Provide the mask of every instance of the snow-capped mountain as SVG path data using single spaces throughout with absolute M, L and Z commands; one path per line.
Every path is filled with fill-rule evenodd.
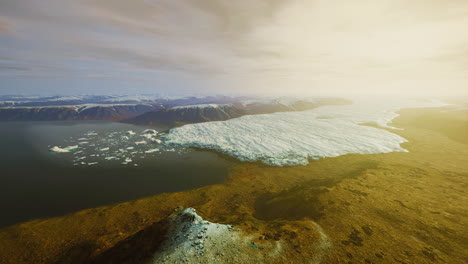
M 125 122 L 136 124 L 159 124 L 171 126 L 177 126 L 185 124 L 198 123 L 213 121 L 221 121 L 248 115 L 264 114 L 280 112 L 302 111 L 312 109 L 322 105 L 349 104 L 348 100 L 333 98 L 316 98 L 307 100 L 297 99 L 284 100 L 280 99 L 238 101 L 228 104 L 202 104 L 179 106 L 168 108 L 155 110 L 124 121 Z

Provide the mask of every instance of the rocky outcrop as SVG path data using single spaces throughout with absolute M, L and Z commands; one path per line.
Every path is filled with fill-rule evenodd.
M 166 239 L 162 244 L 160 248 L 155 254 L 153 258 L 149 263 L 195 263 L 200 262 L 200 258 L 204 259 L 203 263 L 207 263 L 207 260 L 212 260 L 218 263 L 226 256 L 226 251 L 233 247 L 237 246 L 242 240 L 240 233 L 233 230 L 233 226 L 208 222 L 204 220 L 197 214 L 193 208 L 187 208 L 171 218 Z
M 95 264 L 104 264 L 117 263 L 128 264 L 195 263 L 213 264 L 228 263 L 287 263 L 284 255 L 288 255 L 287 243 L 278 239 L 258 239 L 264 235 L 257 232 L 247 232 L 238 227 L 225 224 L 213 223 L 205 220 L 197 214 L 195 209 L 179 207 L 168 218 L 156 223 L 132 236 L 94 258 L 89 262 Z M 72 258 L 76 260 L 76 255 L 67 255 L 61 258 L 59 263 Z M 73 261 L 69 263 L 82 263 Z

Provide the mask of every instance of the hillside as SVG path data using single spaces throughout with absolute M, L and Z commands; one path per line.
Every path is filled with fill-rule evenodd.
M 47 106 L 25 107 L 4 107 L 0 108 L 0 121 L 45 121 L 68 120 L 108 120 L 117 121 L 140 115 L 141 114 L 161 107 L 161 106 L 145 104 L 127 104 L 91 105 L 58 106 Z
M 142 125 L 157 125 L 177 126 L 185 124 L 198 123 L 213 121 L 222 121 L 247 115 L 266 114 L 280 112 L 302 111 L 312 109 L 324 105 L 331 105 L 350 104 L 347 100 L 335 98 L 321 98 L 312 100 L 258 100 L 245 101 L 228 104 L 207 104 L 180 106 L 164 109 L 160 109 L 149 112 L 136 117 L 125 120 L 123 122 Z

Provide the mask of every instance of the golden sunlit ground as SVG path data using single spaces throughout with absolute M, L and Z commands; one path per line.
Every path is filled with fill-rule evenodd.
M 285 168 L 271 167 L 260 164 L 239 164 L 233 167 L 226 184 L 210 186 L 186 192 L 164 194 L 116 205 L 86 210 L 62 217 L 28 222 L 0 230 L 0 263 L 86 263 L 91 260 L 106 263 L 142 263 L 156 250 L 164 231 L 164 220 L 177 206 L 194 207 L 203 218 L 212 222 L 232 224 L 238 232 L 250 237 L 256 246 L 246 247 L 236 256 L 226 255 L 226 263 L 239 263 L 239 259 L 273 263 L 468 263 L 468 234 L 466 230 L 468 221 L 468 110 L 449 110 L 445 108 L 403 109 L 392 124 L 405 130 L 391 130 L 409 140 L 401 146 L 411 151 L 369 155 L 355 154 L 313 161 L 309 165 Z

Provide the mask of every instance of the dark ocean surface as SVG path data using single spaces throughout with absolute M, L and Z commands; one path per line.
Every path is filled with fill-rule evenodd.
M 56 122 L 5 122 L 0 124 L 0 209 L 2 213 L 0 220 L 0 228 L 32 219 L 58 216 L 84 209 L 142 198 L 165 192 L 180 191 L 223 182 L 226 178 L 229 168 L 235 162 L 224 159 L 215 153 L 192 150 L 174 151 L 165 151 L 145 155 L 144 149 L 134 155 L 132 163 L 125 165 L 120 161 L 106 161 L 102 157 L 97 165 L 79 165 L 73 160 L 78 153 L 67 153 L 57 154 L 48 152 L 50 147 L 57 145 L 62 147 L 75 144 L 82 135 L 90 131 L 96 132 L 95 141 L 101 144 L 107 144 L 114 141 L 108 134 L 114 132 L 124 133 L 128 130 L 133 130 L 138 133 L 149 127 L 145 127 L 105 121 L 60 121 Z M 111 147 L 118 149 L 120 144 L 126 144 L 123 148 L 135 142 L 118 143 L 119 138 L 115 138 L 116 145 Z M 91 148 L 81 150 L 89 157 Z M 151 146 L 143 146 L 148 150 Z M 100 137 L 105 138 L 104 142 Z

